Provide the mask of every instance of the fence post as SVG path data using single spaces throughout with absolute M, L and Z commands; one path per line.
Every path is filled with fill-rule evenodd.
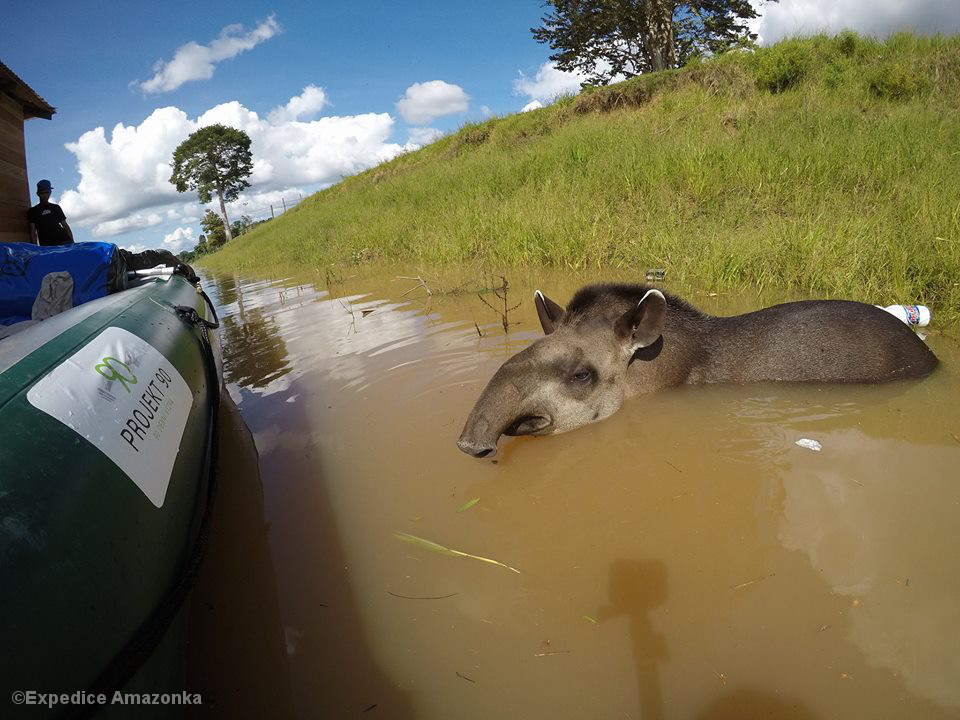
M 273 205 L 271 203 L 270 207 L 271 213 L 271 219 L 273 219 L 275 218 Z
M 283 206 L 284 214 L 286 211 L 285 199 L 283 198 L 281 198 L 281 199 Z

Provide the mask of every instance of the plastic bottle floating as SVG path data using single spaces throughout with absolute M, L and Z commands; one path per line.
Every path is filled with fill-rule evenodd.
M 898 305 L 900 304 L 883 307 L 878 305 L 877 307 L 893 315 L 909 326 L 914 327 L 924 327 L 929 324 L 931 317 L 931 311 L 927 306 L 921 305 Z

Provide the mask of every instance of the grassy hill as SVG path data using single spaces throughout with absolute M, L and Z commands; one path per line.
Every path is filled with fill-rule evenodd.
M 290 212 L 260 226 L 201 262 L 212 269 L 263 273 L 311 269 L 331 263 L 381 259 L 434 263 L 667 268 L 667 280 L 715 288 L 767 285 L 880 302 L 921 299 L 956 317 L 960 306 L 960 39 L 899 34 L 883 42 L 848 34 L 790 40 L 752 52 L 739 52 L 567 97 L 544 109 L 469 125 L 431 145 L 350 178 L 307 199 Z

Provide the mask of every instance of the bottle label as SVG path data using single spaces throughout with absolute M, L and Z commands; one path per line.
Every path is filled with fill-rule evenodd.
M 914 305 L 905 305 L 901 307 L 905 310 L 907 322 L 911 325 L 919 325 L 920 319 L 920 314 L 918 306 Z

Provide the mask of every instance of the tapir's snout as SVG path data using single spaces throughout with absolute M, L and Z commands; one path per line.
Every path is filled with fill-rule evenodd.
M 475 458 L 491 457 L 497 453 L 497 442 L 502 433 L 499 424 L 492 423 L 483 412 L 478 412 L 476 408 L 468 419 L 457 443 L 459 449 Z

